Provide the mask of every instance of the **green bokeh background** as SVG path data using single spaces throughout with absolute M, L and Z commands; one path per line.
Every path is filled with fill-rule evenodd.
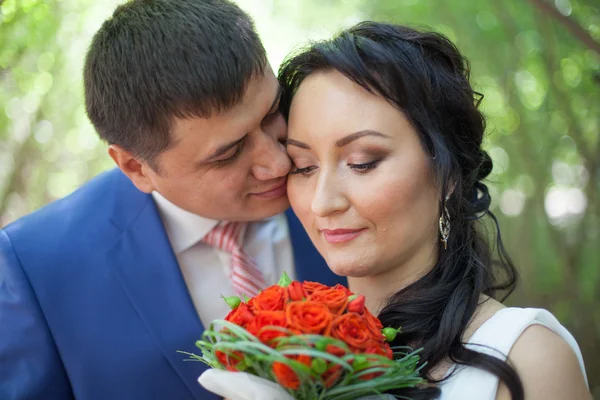
M 499 216 L 504 242 L 522 274 L 520 287 L 507 304 L 548 308 L 573 333 L 583 350 L 592 392 L 600 400 L 600 157 L 599 146 L 600 114 L 600 3 L 596 0 L 240 0 L 236 2 L 254 17 L 274 69 L 291 49 L 311 39 L 326 38 L 341 28 L 366 19 L 380 20 L 434 28 L 448 35 L 471 61 L 474 87 L 485 95 L 482 106 L 488 118 L 488 135 L 484 144 L 496 164 L 489 180 L 495 214 Z M 93 34 L 121 1 L 111 0 L 0 0 L 0 227 L 50 202 L 66 195 L 93 176 L 112 167 L 105 144 L 99 141 L 84 112 L 81 72 L 85 51 Z

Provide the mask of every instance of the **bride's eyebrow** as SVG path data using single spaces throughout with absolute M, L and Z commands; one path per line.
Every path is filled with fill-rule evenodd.
M 336 147 L 343 147 L 356 140 L 362 137 L 367 136 L 373 136 L 385 138 L 389 138 L 391 137 L 380 132 L 372 130 L 362 130 L 348 135 L 336 141 Z M 292 139 L 286 139 L 286 146 L 290 145 L 309 150 L 312 148 L 307 144 L 303 142 Z
M 285 141 L 286 146 L 292 145 L 303 149 L 310 150 L 311 150 L 311 147 L 307 144 L 303 142 L 292 139 L 286 139 L 286 143 Z
M 356 140 L 362 137 L 367 136 L 373 136 L 385 138 L 389 138 L 391 137 L 380 132 L 372 130 L 362 130 L 348 135 L 336 141 L 336 147 L 343 147 Z

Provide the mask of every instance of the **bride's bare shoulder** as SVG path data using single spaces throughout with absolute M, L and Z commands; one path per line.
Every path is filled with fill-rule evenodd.
M 541 325 L 532 325 L 525 330 L 516 341 L 509 353 L 508 358 L 516 370 L 524 386 L 526 399 L 536 399 L 557 400 L 562 399 L 585 400 L 591 399 L 579 362 L 572 348 L 559 336 L 549 329 Z M 512 399 L 505 384 L 500 384 L 496 400 L 506 400 Z

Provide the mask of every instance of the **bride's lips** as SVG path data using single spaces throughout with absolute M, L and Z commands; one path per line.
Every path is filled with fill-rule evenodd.
M 287 190 L 287 179 L 284 178 L 269 189 L 263 192 L 257 193 L 253 193 L 253 195 L 263 199 L 275 199 L 280 197 L 286 194 Z
M 324 237 L 329 243 L 343 243 L 348 242 L 358 237 L 365 229 L 337 229 L 333 230 L 327 229 L 320 229 Z

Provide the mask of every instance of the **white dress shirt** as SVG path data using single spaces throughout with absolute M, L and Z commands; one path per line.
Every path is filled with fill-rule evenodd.
M 158 209 L 168 237 L 179 264 L 182 274 L 195 307 L 202 323 L 206 328 L 214 319 L 223 319 L 230 310 L 220 296 L 236 295 L 228 276 L 231 266 L 231 254 L 217 249 L 206 244 L 201 241 L 220 221 L 208 219 L 189 212 L 173 204 L 157 192 L 152 193 Z M 244 249 L 255 261 L 259 270 L 263 273 L 267 285 L 276 284 L 284 270 L 293 280 L 295 275 L 292 249 L 287 220 L 284 214 L 279 214 L 270 218 L 249 223 L 245 232 Z

